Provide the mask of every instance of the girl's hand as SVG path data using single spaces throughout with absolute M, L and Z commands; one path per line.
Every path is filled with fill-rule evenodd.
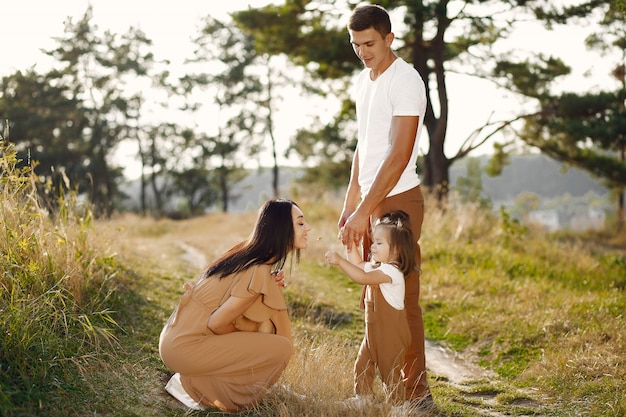
M 340 261 L 342 258 L 337 252 L 333 251 L 327 251 L 325 255 L 326 261 L 331 265 L 337 265 Z
M 273 277 L 277 285 L 283 288 L 287 286 L 284 279 L 284 271 L 280 270 L 278 271 L 273 271 L 271 274 Z

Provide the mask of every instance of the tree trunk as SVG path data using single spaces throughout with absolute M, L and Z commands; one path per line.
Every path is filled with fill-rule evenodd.
M 163 204 L 157 182 L 157 177 L 158 173 L 153 171 L 150 176 L 150 182 L 155 201 L 155 209 L 160 217 L 163 213 Z
M 443 37 L 449 22 L 446 16 L 446 7 L 438 8 L 438 32 L 431 42 L 426 42 L 423 36 L 424 30 L 423 25 L 427 18 L 422 2 L 418 2 L 411 10 L 415 13 L 413 32 L 416 38 L 411 46 L 411 57 L 414 66 L 424 81 L 426 92 L 427 106 L 424 121 L 420 120 L 428 130 L 429 150 L 424 159 L 423 175 L 422 183 L 428 191 L 436 194 L 437 200 L 441 202 L 447 195 L 449 187 L 449 168 L 451 161 L 445 156 L 444 147 L 446 136 L 449 109 L 444 64 L 446 57 L 446 45 Z M 437 99 L 440 115 L 436 116 L 433 107 L 433 94 Z M 435 81 L 436 91 L 431 91 L 431 79 Z
M 269 134 L 271 141 L 273 160 L 273 170 L 272 185 L 274 198 L 279 198 L 279 169 L 277 160 L 276 141 L 273 134 L 273 130 L 271 118 L 271 112 L 269 117 L 268 115 L 268 119 L 269 127 L 268 125 Z
M 222 166 L 220 170 L 220 176 L 219 180 L 220 184 L 220 188 L 222 196 L 222 211 L 227 214 L 228 210 L 229 193 L 227 181 L 227 167 Z
M 142 164 L 140 178 L 140 211 L 142 215 L 146 215 L 146 191 L 147 185 L 145 175 L 144 166 L 142 162 Z
M 624 189 L 622 188 L 617 197 L 616 227 L 617 231 L 620 232 L 623 230 L 624 224 L 624 204 L 625 202 Z M 626 159 L 626 150 L 624 145 L 621 145 L 619 151 L 619 158 L 623 163 Z
M 274 198 L 279 198 L 279 169 L 277 159 L 276 141 L 274 136 L 273 125 L 272 98 L 272 92 L 273 88 L 272 79 L 271 68 L 268 61 L 266 61 L 268 82 L 267 87 L 267 107 L 268 111 L 267 120 L 267 128 L 271 141 L 273 160 L 273 182 L 272 182 Z
M 438 201 L 444 200 L 448 193 L 450 187 L 449 180 L 449 171 L 450 161 L 445 156 L 442 151 L 431 150 L 424 156 L 424 172 L 422 180 L 422 183 L 428 191 L 436 195 Z

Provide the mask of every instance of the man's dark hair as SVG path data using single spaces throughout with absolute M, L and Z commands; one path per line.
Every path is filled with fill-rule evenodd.
M 364 5 L 355 8 L 348 22 L 348 29 L 354 31 L 363 31 L 372 28 L 379 32 L 383 38 L 391 32 L 391 24 L 389 15 L 385 9 L 378 5 Z

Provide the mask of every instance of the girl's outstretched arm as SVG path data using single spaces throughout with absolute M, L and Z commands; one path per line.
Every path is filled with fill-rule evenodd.
M 339 266 L 348 277 L 355 282 L 362 285 L 373 285 L 382 283 L 391 282 L 391 277 L 378 270 L 369 272 L 365 272 L 363 268 L 354 264 L 341 256 L 336 251 L 329 251 L 324 255 L 329 264 Z
M 347 247 L 346 246 L 346 251 L 347 259 L 353 264 L 360 267 L 362 270 L 364 267 L 365 263 L 359 251 L 356 246 L 355 244 L 351 249 Z

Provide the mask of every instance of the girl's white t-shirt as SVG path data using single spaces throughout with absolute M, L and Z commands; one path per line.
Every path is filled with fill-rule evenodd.
M 410 64 L 398 57 L 376 80 L 370 80 L 370 68 L 363 69 L 359 75 L 353 91 L 353 98 L 356 104 L 358 127 L 359 181 L 362 197 L 368 194 L 377 173 L 391 148 L 390 138 L 391 126 L 393 116 L 419 116 L 418 127 L 412 152 L 408 162 L 399 180 L 388 196 L 396 195 L 420 185 L 420 180 L 416 172 L 416 165 L 418 153 L 417 142 L 423 128 L 426 105 L 425 85 L 420 75 Z
M 366 262 L 364 268 L 365 272 L 368 272 L 378 270 L 391 278 L 392 282 L 390 283 L 383 283 L 379 284 L 380 289 L 387 303 L 397 310 L 404 310 L 405 288 L 405 278 L 402 272 L 398 268 L 391 264 L 385 263 L 381 263 L 378 267 L 374 267 L 371 262 Z

